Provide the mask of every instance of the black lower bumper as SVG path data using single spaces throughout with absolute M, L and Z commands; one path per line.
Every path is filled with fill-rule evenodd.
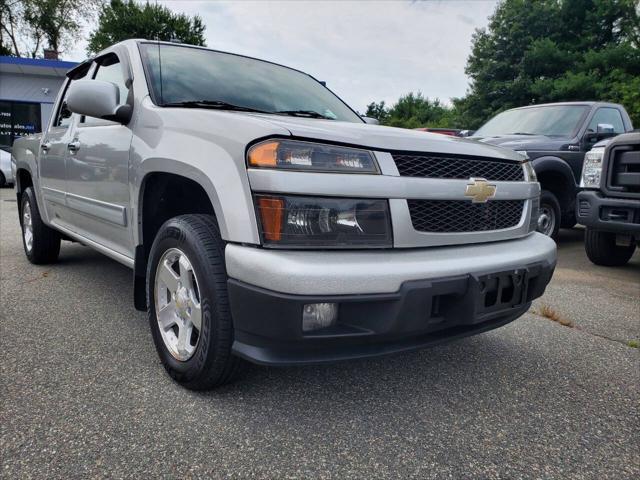
M 398 292 L 387 294 L 320 296 L 289 295 L 266 290 L 231 279 L 227 282 L 235 332 L 234 353 L 256 363 L 271 365 L 287 365 L 320 363 L 388 354 L 438 344 L 489 330 L 506 324 L 522 315 L 529 307 L 532 300 L 542 295 L 553 273 L 555 264 L 538 263 L 513 270 L 426 280 L 404 282 Z M 338 303 L 338 319 L 334 326 L 310 332 L 302 331 L 303 305 L 312 303 Z
M 582 191 L 578 193 L 576 211 L 576 216 L 578 223 L 594 229 L 609 232 L 634 235 L 640 234 L 640 200 L 606 197 L 599 191 Z

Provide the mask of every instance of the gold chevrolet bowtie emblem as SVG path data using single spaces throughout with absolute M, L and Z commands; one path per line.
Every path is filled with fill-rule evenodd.
M 465 192 L 465 196 L 472 197 L 472 203 L 485 203 L 490 198 L 494 198 L 496 191 L 496 186 L 488 183 L 486 179 L 480 178 L 471 178 L 470 180 L 472 183 L 467 184 Z

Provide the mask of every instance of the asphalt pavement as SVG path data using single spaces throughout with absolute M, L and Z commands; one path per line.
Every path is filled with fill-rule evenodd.
M 582 245 L 582 230 L 563 231 L 559 240 L 559 266 L 545 296 L 534 304 L 532 311 L 551 311 L 568 326 L 531 312 L 506 327 L 447 345 L 412 353 L 324 366 L 297 368 L 249 367 L 237 383 L 209 393 L 194 393 L 181 388 L 164 373 L 153 347 L 146 316 L 133 308 L 131 270 L 79 244 L 64 243 L 57 265 L 31 266 L 23 255 L 14 191 L 2 188 L 0 198 L 0 478 L 192 478 L 469 478 L 640 479 L 640 350 L 631 346 L 640 338 L 640 253 L 624 268 L 597 268 L 587 261 Z

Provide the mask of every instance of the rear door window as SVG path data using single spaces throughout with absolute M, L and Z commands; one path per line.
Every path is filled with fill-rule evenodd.
M 54 120 L 52 126 L 54 127 L 67 128 L 71 122 L 72 118 L 72 112 L 68 109 L 66 100 L 68 95 L 69 88 L 73 82 L 82 79 L 86 77 L 88 69 L 83 72 L 79 74 L 72 79 L 67 83 L 65 87 L 65 91 L 63 95 L 62 100 L 56 112 Z

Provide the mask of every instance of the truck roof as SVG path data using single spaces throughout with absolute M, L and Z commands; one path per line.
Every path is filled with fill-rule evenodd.
M 567 102 L 558 102 L 539 104 L 530 105 L 509 109 L 511 110 L 524 109 L 536 107 L 557 106 L 571 106 L 575 105 L 580 106 L 587 106 L 591 107 L 596 106 L 605 106 L 625 108 L 622 105 L 614 103 L 609 102 L 595 101 L 569 101 Z
M 156 40 L 150 39 L 137 38 L 135 39 L 129 39 L 118 42 L 104 49 L 93 56 L 89 57 L 67 72 L 67 76 L 82 69 L 83 67 L 92 62 L 97 58 L 109 52 L 116 46 L 133 44 L 137 45 L 141 43 L 156 43 L 160 45 L 180 46 L 185 47 L 201 49 L 251 59 L 275 65 L 299 72 L 308 76 L 319 82 L 321 81 L 312 75 L 301 70 L 282 64 L 260 58 L 227 51 L 220 50 L 204 46 L 182 43 Z

